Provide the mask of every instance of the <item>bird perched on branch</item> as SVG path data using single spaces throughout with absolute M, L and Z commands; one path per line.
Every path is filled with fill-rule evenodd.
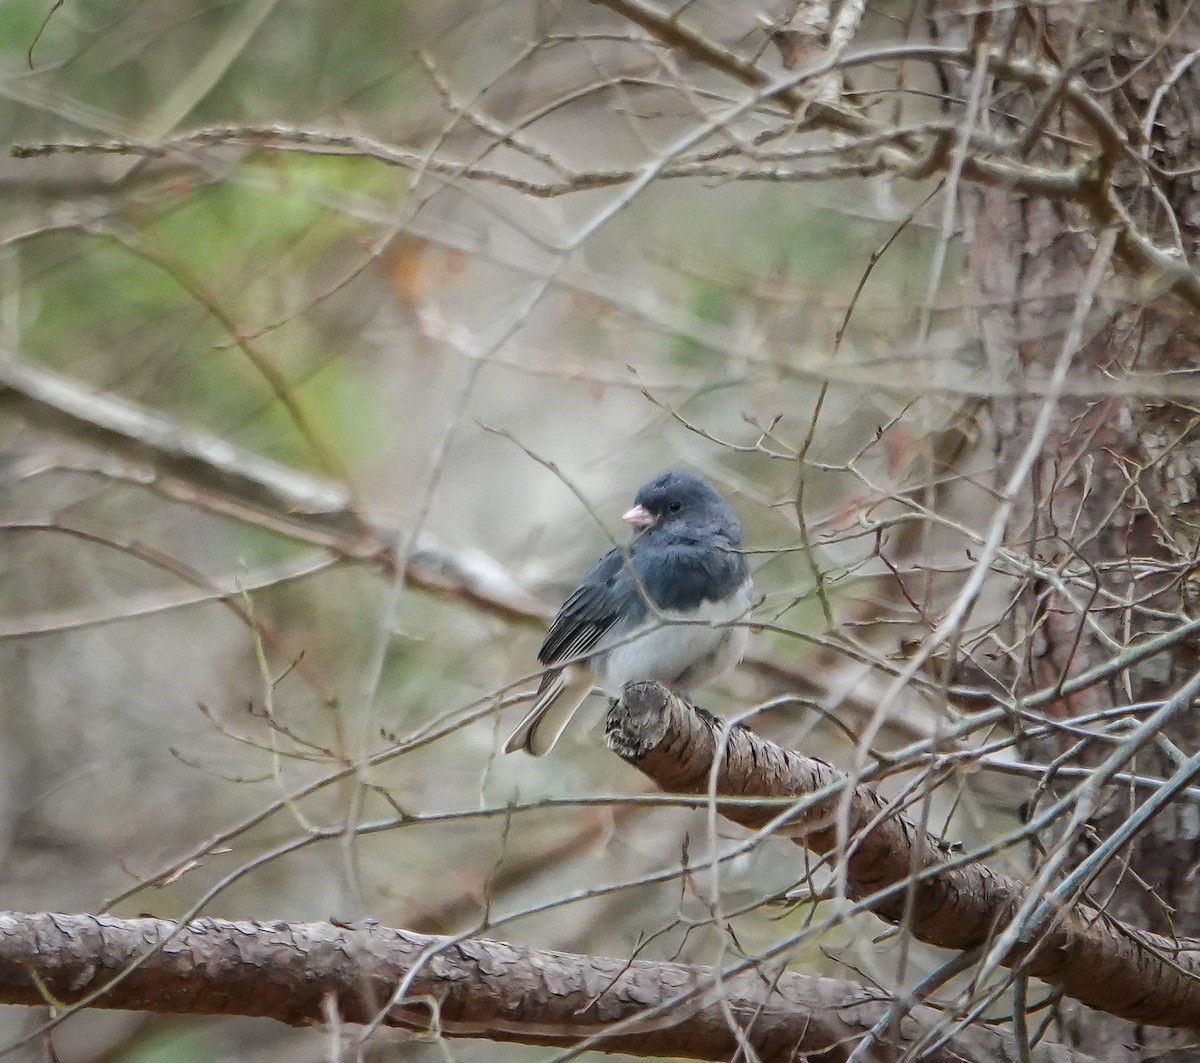
M 688 689 L 709 681 L 733 668 L 742 658 L 749 633 L 745 622 L 754 591 L 742 547 L 742 528 L 736 516 L 706 481 L 688 473 L 668 472 L 642 487 L 624 518 L 636 531 L 628 546 L 610 551 L 594 565 L 558 612 L 538 653 L 539 661 L 549 667 L 531 709 L 505 744 L 505 753 L 521 749 L 538 756 L 548 753 L 593 687 L 599 685 L 610 698 L 619 698 L 628 681 L 654 680 Z

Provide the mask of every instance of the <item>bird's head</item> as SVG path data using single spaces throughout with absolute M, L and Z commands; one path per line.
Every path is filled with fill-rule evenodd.
M 741 528 L 736 518 L 716 492 L 703 480 L 691 474 L 679 472 L 666 472 L 642 487 L 634 498 L 635 504 L 622 518 L 640 532 L 653 530 L 678 531 L 706 529 L 723 533 L 731 539 L 740 540 Z

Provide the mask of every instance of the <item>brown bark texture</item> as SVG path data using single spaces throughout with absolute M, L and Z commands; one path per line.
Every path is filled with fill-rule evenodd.
M 1200 70 L 1195 61 L 1200 19 L 1192 3 L 1019 5 L 1010 23 L 1001 23 L 1010 51 L 1067 70 L 1113 130 L 1106 143 L 1072 140 L 1082 129 L 1077 119 L 1036 93 L 1009 95 L 995 128 L 1027 138 L 1039 114 L 1047 121 L 1030 156 L 1050 166 L 1097 159 L 1106 175 L 1107 208 L 1097 211 L 1098 201 L 1057 203 L 1013 190 L 985 189 L 962 199 L 968 234 L 968 273 L 980 296 L 987 360 L 1003 392 L 991 404 L 999 485 L 1033 443 L 1039 450 L 1015 498 L 1004 542 L 1027 557 L 1038 576 L 1024 581 L 998 634 L 1009 655 L 985 662 L 1006 689 L 1019 697 L 1120 659 L 1130 645 L 1194 620 L 1200 437 L 1195 395 L 1197 307 L 1165 274 L 1130 252 L 1133 243 L 1167 252 L 1187 284 L 1194 284 L 1200 237 Z M 1190 936 L 1200 935 L 1200 841 L 1194 804 L 1176 799 L 1124 840 L 1089 890 L 1113 920 L 1158 931 L 1173 942 L 1164 955 L 1190 972 Z M 1113 669 L 1109 681 L 1047 706 L 1054 720 L 1174 699 L 1197 673 L 1196 641 L 1187 637 L 1151 658 Z M 1074 844 L 1067 870 L 1128 828 L 1143 799 L 1114 787 L 1105 792 L 1071 838 L 1050 827 L 1038 841 L 1044 848 Z M 1067 1011 L 1058 1036 L 1114 1059 L 1163 1059 L 1166 1051 L 1154 1034 L 1108 1018 L 1071 1016 Z M 1150 778 L 1167 778 L 1200 747 L 1200 713 L 1189 696 L 1129 763 Z M 1090 767 L 1106 754 L 1105 739 L 1062 730 L 1048 740 L 1022 741 L 1025 760 Z M 1096 271 L 1105 225 L 1117 232 L 1116 254 L 1096 298 L 1080 303 L 1089 273 Z M 1045 387 L 1064 351 L 1070 356 L 1069 389 L 1051 400 Z M 933 20 L 941 32 L 954 33 L 959 16 L 950 5 L 938 5 Z M 1082 568 L 1088 573 L 1070 589 L 1039 575 Z M 1034 427 L 1049 402 L 1052 417 L 1040 445 Z M 1084 319 L 1076 349 L 1070 350 L 1071 317 Z M 1049 800 L 1062 791 L 1047 773 Z
M 566 1047 L 588 1042 L 603 1051 L 709 1060 L 730 1059 L 747 1045 L 764 1061 L 803 1059 L 824 1063 L 846 1061 L 866 1032 L 887 1017 L 892 1001 L 853 983 L 759 967 L 726 977 L 706 967 L 575 955 L 486 940 L 427 936 L 376 925 L 199 920 L 181 925 L 167 920 L 84 915 L 4 913 L 0 915 L 0 1003 L 64 1007 L 81 1002 L 92 1007 L 168 1013 L 267 1017 L 292 1025 L 326 1024 L 333 1020 L 438 1032 L 445 1036 Z M 1009 1036 L 980 1026 L 921 1057 L 940 1063 L 1020 1060 Z M 886 1027 L 865 1059 L 877 1063 L 896 1058 L 934 1028 L 939 1012 L 922 1005 Z M 1087 1057 L 1045 1045 L 1027 1057 L 1039 1063 L 1087 1063 Z
M 903 922 L 918 939 L 937 946 L 965 950 L 985 945 L 1008 926 L 1027 893 L 1023 884 L 976 861 L 957 860 L 940 841 L 888 807 L 888 802 L 867 785 L 853 786 L 846 774 L 826 764 L 780 747 L 737 725 L 731 728 L 655 683 L 634 683 L 608 714 L 609 746 L 670 793 L 715 794 L 721 815 L 755 831 L 782 819 L 777 830 L 820 856 L 844 853 L 848 894 L 891 923 Z M 1090 1007 L 1140 1023 L 1200 1028 L 1200 942 L 1181 942 L 1120 923 L 1090 905 L 1078 904 L 1039 927 L 1031 926 L 1002 962 L 1056 986 Z M 738 798 L 795 799 L 797 810 L 735 804 Z

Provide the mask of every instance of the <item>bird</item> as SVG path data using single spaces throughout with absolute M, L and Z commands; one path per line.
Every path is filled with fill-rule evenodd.
M 744 654 L 749 632 L 744 620 L 753 601 L 753 582 L 742 546 L 742 527 L 736 515 L 708 483 L 689 472 L 667 471 L 641 487 L 623 518 L 635 531 L 628 545 L 613 549 L 595 563 L 559 609 L 538 652 L 538 659 L 547 669 L 530 710 L 503 746 L 506 753 L 522 750 L 539 757 L 550 752 L 576 711 L 596 685 L 612 699 L 618 699 L 629 681 L 651 680 L 686 689 L 705 684 L 735 667 Z

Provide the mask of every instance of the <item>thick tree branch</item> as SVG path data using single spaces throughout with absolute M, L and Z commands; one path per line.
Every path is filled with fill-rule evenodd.
M 708 794 L 718 750 L 715 791 L 719 798 L 793 798 L 799 807 L 780 831 L 817 854 L 838 853 L 844 839 L 852 840 L 845 861 L 848 894 L 885 919 L 905 924 L 918 939 L 945 948 L 965 950 L 985 945 L 1010 923 L 1026 894 L 1023 884 L 976 861 L 953 857 L 943 843 L 888 807 L 887 801 L 866 785 L 852 788 L 849 777 L 831 766 L 774 745 L 741 726 L 731 728 L 655 683 L 634 683 L 609 713 L 608 745 L 669 793 Z M 1200 1027 L 1200 942 L 1174 940 L 1120 923 L 1086 904 L 1060 912 L 1051 927 L 1023 936 L 1003 962 L 1060 988 L 1086 1005 L 1136 1022 L 1185 1028 Z M 763 829 L 780 816 L 779 808 L 727 805 L 718 806 L 724 816 L 751 829 Z
M 91 1007 L 171 1013 L 269 1017 L 295 1026 L 328 1022 L 332 1003 L 343 1021 L 389 1025 L 459 1037 L 566 1047 L 591 1039 L 604 1050 L 643 1056 L 665 1055 L 719 1061 L 736 1055 L 743 1036 L 763 1061 L 805 1058 L 833 1063 L 846 1060 L 864 1034 L 886 1014 L 890 1001 L 855 983 L 798 974 L 750 970 L 724 979 L 707 967 L 590 957 L 515 946 L 496 941 L 438 938 L 377 926 L 234 922 L 206 919 L 184 925 L 152 918 L 123 920 L 106 916 L 0 913 L 0 1003 L 65 1006 L 92 996 Z M 1029 1059 L 1042 1063 L 1086 1063 L 1087 1057 L 1044 1045 L 1023 1058 L 1001 1032 L 981 1026 L 922 1058 L 940 1063 Z M 919 1006 L 866 1058 L 891 1060 L 937 1024 L 939 1012 Z

